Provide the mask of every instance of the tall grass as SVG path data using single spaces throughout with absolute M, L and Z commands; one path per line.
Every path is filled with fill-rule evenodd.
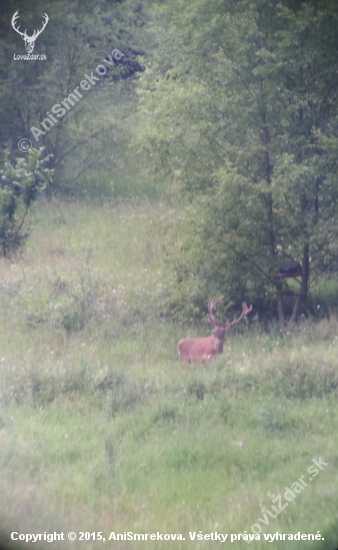
M 337 319 L 333 316 L 318 323 L 304 322 L 293 333 L 266 332 L 257 327 L 229 335 L 222 355 L 209 364 L 182 364 L 177 358 L 176 343 L 183 335 L 208 333 L 209 327 L 183 327 L 158 316 L 156 296 L 161 296 L 163 282 L 170 283 L 170 275 L 163 271 L 159 260 L 162 241 L 158 221 L 168 213 L 165 205 L 121 203 L 109 208 L 91 208 L 76 203 L 43 205 L 38 212 L 37 226 L 22 257 L 1 262 L 0 307 L 0 437 L 1 489 L 0 512 L 2 532 L 102 531 L 107 540 L 111 531 L 182 533 L 186 540 L 179 542 L 156 542 L 156 548 L 190 549 L 189 531 L 232 533 L 251 532 L 251 525 L 271 507 L 273 498 L 307 472 L 312 460 L 321 457 L 328 464 L 282 513 L 262 530 L 266 533 L 322 532 L 323 541 L 275 542 L 273 548 L 333 548 L 338 535 L 336 482 L 338 478 L 337 347 Z M 115 542 L 116 548 L 144 548 L 147 542 Z M 259 549 L 269 547 L 264 540 L 252 544 Z M 87 541 L 86 549 L 97 547 L 97 542 Z M 197 543 L 200 548 L 208 548 L 210 541 Z M 245 542 L 236 542 L 238 548 L 246 548 Z M 75 549 L 84 543 L 72 542 Z

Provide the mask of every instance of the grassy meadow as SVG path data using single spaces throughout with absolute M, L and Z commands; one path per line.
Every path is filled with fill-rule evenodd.
M 0 459 L 1 469 L 0 530 L 5 541 L 12 530 L 20 533 L 57 532 L 102 532 L 108 548 L 149 548 L 149 542 L 108 542 L 109 532 L 162 533 L 182 533 L 184 542 L 155 541 L 155 549 L 222 548 L 223 542 L 189 540 L 189 532 L 247 533 L 253 524 L 262 525 L 262 540 L 252 542 L 252 548 L 336 549 L 338 538 L 338 414 L 337 405 L 338 371 L 338 320 L 334 315 L 315 324 L 306 320 L 293 331 L 264 330 L 256 323 L 244 323 L 229 333 L 222 355 L 209 364 L 182 364 L 177 357 L 177 341 L 184 337 L 210 334 L 208 324 L 181 326 L 159 315 L 157 305 L 171 277 L 162 261 L 166 222 L 176 213 L 164 203 L 126 200 L 106 206 L 89 207 L 84 204 L 54 202 L 38 206 L 31 235 L 21 256 L 0 262 Z M 280 515 L 265 525 L 257 520 L 271 509 L 273 499 L 303 475 L 308 484 Z M 263 533 L 321 533 L 322 541 L 265 542 Z M 53 543 L 56 548 L 98 548 L 99 541 Z M 307 470 L 319 456 L 327 465 L 310 482 Z M 234 548 L 247 548 L 245 541 L 236 542 Z

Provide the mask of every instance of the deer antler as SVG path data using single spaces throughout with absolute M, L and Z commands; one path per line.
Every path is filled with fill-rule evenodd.
M 13 16 L 11 22 L 11 24 L 14 30 L 22 36 L 22 38 L 31 40 L 36 38 L 39 36 L 46 26 L 49 20 L 49 18 L 47 14 L 45 12 L 44 17 L 44 21 L 41 30 L 34 30 L 33 35 L 29 37 L 27 34 L 27 28 L 23 33 L 19 30 L 20 26 L 16 27 L 15 25 L 19 16 L 19 10 L 17 10 Z
M 208 306 L 209 315 L 211 324 L 213 328 L 222 328 L 226 330 L 226 331 L 230 329 L 230 327 L 240 322 L 244 316 L 251 312 L 252 308 L 252 304 L 249 308 L 243 301 L 242 306 L 242 311 L 241 315 L 237 318 L 235 317 L 232 322 L 228 321 L 223 325 L 220 325 L 215 318 L 214 315 L 213 311 L 218 301 L 218 300 L 214 299 L 210 299 Z
M 240 322 L 244 316 L 248 314 L 252 309 L 252 304 L 249 308 L 243 301 L 242 306 L 242 312 L 240 316 L 236 319 L 235 317 L 234 320 L 232 322 L 228 322 L 227 325 L 229 325 L 229 328 L 234 325 Z
M 48 16 L 45 12 L 44 16 L 45 20 L 44 19 L 43 25 L 41 29 L 42 30 L 34 30 L 34 32 L 31 38 L 37 38 L 35 37 L 39 36 L 46 26 L 49 20 Z
M 15 25 L 16 21 L 19 16 L 19 10 L 17 10 L 13 16 L 11 22 L 11 24 L 14 30 L 18 33 L 24 38 L 27 38 L 27 28 L 23 34 L 20 30 L 19 32 L 19 25 L 16 29 Z
M 208 308 L 210 320 L 210 322 L 213 328 L 216 328 L 218 325 L 213 313 L 213 310 L 217 302 L 217 300 L 213 298 L 214 299 L 210 299 L 208 304 Z

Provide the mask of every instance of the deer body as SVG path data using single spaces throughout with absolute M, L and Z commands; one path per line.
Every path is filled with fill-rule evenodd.
M 222 353 L 223 349 L 224 334 L 222 339 L 217 338 L 213 335 L 206 337 L 202 338 L 188 339 L 181 340 L 178 344 L 179 353 L 182 360 L 184 362 L 190 363 L 192 361 L 203 361 L 205 362 L 209 360 L 215 355 Z
M 218 324 L 213 314 L 213 309 L 217 302 L 214 298 L 209 303 L 208 307 L 211 325 L 214 329 L 212 335 L 207 337 L 181 340 L 178 344 L 178 350 L 182 361 L 187 363 L 199 361 L 206 362 L 210 360 L 214 356 L 223 352 L 223 347 L 225 335 L 232 325 L 236 324 L 241 321 L 243 317 L 249 313 L 252 309 L 252 304 L 249 308 L 244 302 L 242 305 L 242 314 L 231 322 L 227 322 L 223 325 Z

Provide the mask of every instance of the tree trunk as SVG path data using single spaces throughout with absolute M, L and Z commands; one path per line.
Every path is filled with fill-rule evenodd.
M 308 289 L 309 275 L 309 246 L 305 245 L 303 250 L 302 269 L 303 273 L 302 275 L 300 289 L 294 305 L 292 314 L 290 319 L 290 323 L 295 323 L 298 319 L 301 309 L 301 307 L 306 301 Z
M 283 290 L 281 281 L 277 281 L 275 285 L 276 286 L 277 298 L 277 302 L 278 320 L 280 328 L 284 327 L 286 323 L 285 316 L 285 310 L 284 305 Z

